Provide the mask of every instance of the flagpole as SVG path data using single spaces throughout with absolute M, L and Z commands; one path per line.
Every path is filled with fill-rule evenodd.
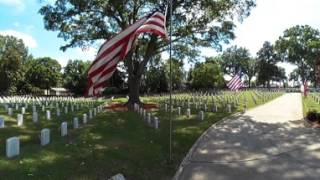
M 169 38 L 170 42 L 169 47 L 169 58 L 170 64 L 169 62 L 170 80 L 170 84 L 169 88 L 170 92 L 170 106 L 169 121 L 170 125 L 169 130 L 170 131 L 169 136 L 169 158 L 170 164 L 172 161 L 172 128 L 173 130 L 172 123 L 172 13 L 172 0 L 167 0 L 170 1 L 170 25 L 169 29 L 170 31 Z

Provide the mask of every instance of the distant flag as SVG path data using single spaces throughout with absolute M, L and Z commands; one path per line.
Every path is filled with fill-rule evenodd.
M 239 89 L 243 87 L 243 85 L 241 81 L 240 72 L 238 73 L 229 81 L 227 85 L 230 90 L 234 91 Z
M 151 33 L 162 37 L 167 39 L 166 26 L 165 28 L 166 20 L 166 16 L 159 12 L 155 12 L 139 20 L 109 40 L 105 41 L 99 50 L 95 59 L 91 65 L 88 72 L 88 84 L 87 95 L 92 96 L 99 95 L 106 86 L 106 81 L 111 78 L 111 77 L 116 70 L 117 65 L 119 61 L 123 60 L 133 46 L 134 42 L 138 36 L 142 33 Z

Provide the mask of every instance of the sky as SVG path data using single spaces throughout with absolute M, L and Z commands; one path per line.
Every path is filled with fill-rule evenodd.
M 317 29 L 320 29 L 320 0 L 257 0 L 257 6 L 251 11 L 251 15 L 241 23 L 238 23 L 235 31 L 236 39 L 230 44 L 223 47 L 225 48 L 234 45 L 245 47 L 249 50 L 252 56 L 255 56 L 257 51 L 261 48 L 264 41 L 269 41 L 273 43 L 282 35 L 284 30 L 296 25 L 303 25 L 307 24 Z M 64 53 L 58 48 L 65 44 L 64 40 L 57 37 L 58 32 L 47 31 L 44 28 L 42 17 L 38 12 L 41 6 L 42 6 L 55 0 L 0 0 L 0 34 L 5 35 L 12 35 L 22 39 L 27 46 L 31 54 L 35 57 L 41 57 L 48 56 L 57 59 L 64 67 L 69 59 L 74 59 L 93 60 L 96 53 L 97 47 L 92 47 L 85 51 L 80 48 L 69 49 Z M 202 56 L 213 56 L 219 53 L 210 48 L 202 49 Z M 286 63 L 279 64 L 286 69 L 288 75 L 295 67 Z M 188 64 L 186 68 L 191 67 Z

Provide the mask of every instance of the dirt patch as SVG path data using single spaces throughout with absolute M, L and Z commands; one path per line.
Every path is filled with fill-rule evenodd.
M 110 104 L 106 106 L 105 107 L 106 110 L 111 111 L 129 111 L 129 110 L 125 104 L 117 103 L 114 103 Z M 158 108 L 157 104 L 143 104 L 143 108 L 147 110 L 157 109 Z

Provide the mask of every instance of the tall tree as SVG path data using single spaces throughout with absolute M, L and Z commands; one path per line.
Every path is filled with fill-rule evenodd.
M 194 68 L 189 71 L 191 71 L 190 84 L 193 89 L 212 89 L 222 87 L 225 85 L 223 75 L 223 71 L 222 73 L 221 68 L 218 62 L 211 59 L 207 59 L 206 62 L 202 63 L 196 63 Z
M 65 87 L 75 94 L 78 95 L 84 95 L 85 92 L 87 87 L 87 72 L 90 65 L 90 62 L 88 61 L 76 60 L 69 60 L 68 63 L 64 69 L 63 78 L 64 87 Z
M 59 31 L 58 36 L 63 38 L 68 42 L 60 48 L 64 50 L 70 47 L 86 46 L 100 39 L 108 39 L 120 31 L 125 29 L 135 21 L 156 9 L 164 10 L 167 1 L 162 0 L 158 1 L 150 0 L 112 0 L 104 1 L 98 0 L 84 1 L 62 0 L 56 0 L 55 5 L 47 5 L 42 7 L 39 12 L 43 17 L 46 30 Z M 255 0 L 195 0 L 191 1 L 179 0 L 175 0 L 172 5 L 173 9 L 173 27 L 172 38 L 174 57 L 181 59 L 185 58 L 190 59 L 196 59 L 200 47 L 213 47 L 219 49 L 221 48 L 221 43 L 228 43 L 230 39 L 235 38 L 233 33 L 235 25 L 233 21 L 237 20 L 241 20 L 249 15 L 251 8 L 255 6 Z M 146 66 L 157 55 L 167 50 L 167 43 L 152 35 L 147 34 L 140 37 L 139 42 L 126 57 L 125 64 L 128 73 L 129 97 L 129 105 L 140 102 L 139 95 L 140 82 Z
M 37 87 L 41 89 L 49 89 L 52 87 L 59 86 L 61 83 L 61 75 L 62 77 L 61 70 L 61 66 L 58 62 L 58 61 L 49 57 L 41 57 L 43 58 L 38 58 L 32 61 L 32 68 L 29 69 L 26 73 L 26 78 L 31 85 L 35 87 Z
M 231 76 L 233 76 L 239 72 L 241 70 L 242 73 L 246 75 L 248 75 L 249 67 L 250 55 L 249 50 L 243 47 L 231 46 L 233 47 L 228 48 L 222 53 L 221 58 L 221 65 L 224 72 L 225 73 Z
M 256 75 L 257 71 L 257 68 L 258 64 L 256 59 L 254 58 L 250 58 L 248 62 L 247 72 L 248 82 L 248 86 L 251 87 L 251 82 L 252 78 Z
M 279 37 L 277 41 L 275 46 L 280 55 L 282 61 L 289 62 L 298 66 L 299 70 L 299 74 L 303 82 L 308 77 L 306 69 L 311 70 L 310 72 L 314 72 L 316 58 L 320 57 L 320 35 L 319 30 L 315 29 L 308 25 L 304 25 L 302 26 L 298 25 L 285 30 L 283 36 Z M 311 75 L 315 77 L 315 74 Z
M 184 77 L 185 74 L 183 68 L 183 62 L 177 59 L 173 58 L 171 61 L 172 80 L 172 90 L 176 90 L 181 89 L 183 85 Z M 168 59 L 164 65 L 165 67 L 165 71 L 167 82 L 170 82 L 170 60 Z M 169 85 L 168 86 L 169 88 Z
M 276 53 L 274 47 L 270 42 L 266 41 L 267 42 L 264 42 L 263 46 L 257 53 L 257 82 L 258 84 L 262 84 L 265 88 L 266 84 L 269 88 L 270 87 L 270 83 L 278 73 L 278 68 L 276 64 L 276 63 L 280 61 L 280 59 Z
M 0 82 L 1 86 L 0 87 L 0 91 L 7 94 L 12 94 L 16 92 L 17 92 L 17 86 L 19 82 L 19 80 L 23 78 L 22 70 L 23 66 L 23 64 L 26 60 L 28 55 L 28 51 L 26 47 L 21 39 L 18 39 L 12 36 L 1 36 L 0 34 Z

